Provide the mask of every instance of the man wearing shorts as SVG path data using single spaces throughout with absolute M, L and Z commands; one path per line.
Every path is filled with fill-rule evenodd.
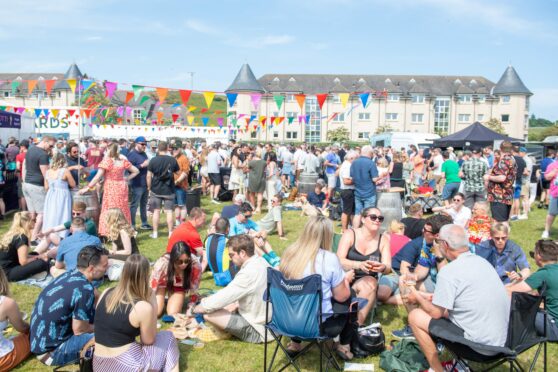
M 515 160 L 511 154 L 512 144 L 508 141 L 503 141 L 500 148 L 502 154 L 500 160 L 493 166 L 488 174 L 483 178 L 488 185 L 487 190 L 487 199 L 490 204 L 492 217 L 496 221 L 508 224 L 512 204 L 513 200 L 514 186 L 517 170 Z
M 26 154 L 23 166 L 22 175 L 23 183 L 22 188 L 24 196 L 26 200 L 28 211 L 32 213 L 36 220 L 32 235 L 32 240 L 34 241 L 42 227 L 43 213 L 44 204 L 46 195 L 46 191 L 44 185 L 44 178 L 49 167 L 49 157 L 48 152 L 55 146 L 55 139 L 50 136 L 44 136 L 39 144 L 30 148 Z
M 150 200 L 153 211 L 153 215 L 152 219 L 153 225 L 153 231 L 150 237 L 156 240 L 158 236 L 158 227 L 161 207 L 163 206 L 165 210 L 169 236 L 171 235 L 174 224 L 173 214 L 175 198 L 175 192 L 174 173 L 179 172 L 180 169 L 176 159 L 168 154 L 167 142 L 161 141 L 158 145 L 157 155 L 149 161 L 147 176 L 147 187 L 150 192 Z
M 338 150 L 337 146 L 332 146 L 328 153 L 326 155 L 324 164 L 325 168 L 326 178 L 327 176 L 328 194 L 328 200 L 333 198 L 337 182 L 336 172 L 339 167 L 341 162 L 339 157 L 337 154 Z
M 230 259 L 240 270 L 228 285 L 213 295 L 202 299 L 200 304 L 195 307 L 192 312 L 196 314 L 203 314 L 204 320 L 209 322 L 216 327 L 229 333 L 244 341 L 252 343 L 263 343 L 265 338 L 266 304 L 263 298 L 267 283 L 267 270 L 269 266 L 263 258 L 255 254 L 255 248 L 253 238 L 247 235 L 239 235 L 230 237 L 227 243 Z
M 175 219 L 176 217 L 175 225 L 177 226 L 186 220 L 187 213 L 186 206 L 186 191 L 188 188 L 188 174 L 190 170 L 190 164 L 188 158 L 184 154 L 182 148 L 182 142 L 178 140 L 173 144 L 171 146 L 173 155 L 178 163 L 180 170 L 174 175 L 175 189 Z
M 208 170 L 208 174 L 210 181 L 210 197 L 212 198 L 212 202 L 216 204 L 221 204 L 218 200 L 219 191 L 221 186 L 221 179 L 220 168 L 223 164 L 223 160 L 221 156 L 218 151 L 219 143 L 215 143 L 207 157 Z
M 341 224 L 343 232 L 348 229 L 350 219 L 354 214 L 355 203 L 354 194 L 354 185 L 350 173 L 351 165 L 358 155 L 355 151 L 349 151 L 345 156 L 339 172 L 339 177 L 341 193 L 342 207 Z
M 523 177 L 526 167 L 526 163 L 522 156 L 520 155 L 518 146 L 513 146 L 512 154 L 516 164 L 516 175 L 514 187 L 513 201 L 512 205 L 511 214 L 510 220 L 517 220 L 520 213 L 520 199 L 523 199 L 524 192 L 528 192 L 528 187 L 525 189 L 523 189 Z
M 445 184 L 443 188 L 442 194 L 442 198 L 446 206 L 449 206 L 451 200 L 459 190 L 461 182 L 461 178 L 459 176 L 459 164 L 455 161 L 450 158 L 450 154 L 448 151 L 444 151 L 442 155 L 444 162 L 441 167 L 441 172 L 443 173 L 445 180 Z

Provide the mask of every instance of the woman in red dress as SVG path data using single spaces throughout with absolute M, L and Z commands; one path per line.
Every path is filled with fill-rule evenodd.
M 109 230 L 106 224 L 106 214 L 110 208 L 118 208 L 123 212 L 128 222 L 131 222 L 129 205 L 128 204 L 128 182 L 139 174 L 139 170 L 129 162 L 126 157 L 120 154 L 118 144 L 114 143 L 109 147 L 108 154 L 99 165 L 98 172 L 88 185 L 80 191 L 81 195 L 93 189 L 104 175 L 103 196 L 102 205 L 98 230 L 99 236 L 107 236 Z M 125 176 L 125 171 L 129 171 L 129 176 Z

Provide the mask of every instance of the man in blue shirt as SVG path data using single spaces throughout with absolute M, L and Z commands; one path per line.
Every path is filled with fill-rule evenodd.
M 136 138 L 134 150 L 130 151 L 127 157 L 130 162 L 139 170 L 139 174 L 131 180 L 132 197 L 132 201 L 130 205 L 131 221 L 132 226 L 135 228 L 135 217 L 139 205 L 141 221 L 140 230 L 150 230 L 153 228 L 148 224 L 146 207 L 147 209 L 148 192 L 146 179 L 149 161 L 145 151 L 147 144 L 145 137 L 141 136 Z
M 353 222 L 354 227 L 360 227 L 360 215 L 362 210 L 371 207 L 376 207 L 376 187 L 375 183 L 379 178 L 378 170 L 375 163 L 372 161 L 373 151 L 371 145 L 367 145 L 362 148 L 360 157 L 353 161 L 350 169 L 350 173 L 355 189 L 355 208 Z
M 74 270 L 77 265 L 77 260 L 79 252 L 84 248 L 88 246 L 102 246 L 100 239 L 98 237 L 90 235 L 85 231 L 85 220 L 79 216 L 72 219 L 70 230 L 72 234 L 68 237 L 62 240 L 57 250 L 55 264 L 50 271 L 52 276 L 56 278 L 65 272 Z
M 332 199 L 337 183 L 337 178 L 335 175 L 337 170 L 340 166 L 341 162 L 340 158 L 338 155 L 338 150 L 337 146 L 332 146 L 326 156 L 324 164 L 326 168 L 325 167 L 325 171 L 327 179 L 328 193 L 328 199 Z
M 549 195 L 550 181 L 545 179 L 544 175 L 549 165 L 555 161 L 555 151 L 552 149 L 547 149 L 546 157 L 541 160 L 540 168 L 541 174 L 541 179 L 542 191 L 540 201 L 538 207 L 539 209 L 543 207 L 543 203 L 546 208 L 548 208 L 549 202 Z
M 93 324 L 95 311 L 95 291 L 91 282 L 103 278 L 108 267 L 108 251 L 100 247 L 88 247 L 80 251 L 77 262 L 77 269 L 67 272 L 55 279 L 43 289 L 38 298 L 33 309 L 30 326 L 30 349 L 44 365 L 65 365 L 69 363 L 78 361 L 80 352 L 93 344 L 94 330 Z

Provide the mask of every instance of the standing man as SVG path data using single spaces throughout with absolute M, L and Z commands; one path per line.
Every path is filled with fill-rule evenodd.
M 483 178 L 489 170 L 485 162 L 481 160 L 481 149 L 477 147 L 472 149 L 472 157 L 463 163 L 461 168 L 460 175 L 464 182 L 465 200 L 465 206 L 472 209 L 475 202 L 486 201 L 484 182 Z
M 512 154 L 515 161 L 517 169 L 516 174 L 514 186 L 513 200 L 511 212 L 511 216 L 510 220 L 514 221 L 518 220 L 518 216 L 520 213 L 520 203 L 522 187 L 523 176 L 525 172 L 526 168 L 526 164 L 524 159 L 520 155 L 518 146 L 513 146 Z
M 355 214 L 353 220 L 353 227 L 356 228 L 360 226 L 360 215 L 362 210 L 371 207 L 376 207 L 376 187 L 375 183 L 379 178 L 378 170 L 375 163 L 372 161 L 373 151 L 371 145 L 367 145 L 362 148 L 360 157 L 353 161 L 350 170 L 350 176 L 355 187 Z
M 441 148 L 435 148 L 432 152 L 432 159 L 431 164 L 433 165 L 429 167 L 432 172 L 433 178 L 434 179 L 438 193 L 441 193 L 443 184 L 442 181 L 443 176 L 442 171 L 442 166 L 444 162 L 444 159 L 441 153 Z
M 160 141 L 157 148 L 157 155 L 149 161 L 146 179 L 147 184 L 147 188 L 150 192 L 151 202 L 153 209 L 153 218 L 152 216 L 153 227 L 152 234 L 149 236 L 154 239 L 158 239 L 158 229 L 161 207 L 165 209 L 169 237 L 174 227 L 173 215 L 175 196 L 175 192 L 174 173 L 179 171 L 179 167 L 176 159 L 168 154 L 168 147 L 166 141 Z
M 355 188 L 350 173 L 352 163 L 356 158 L 358 154 L 354 151 L 350 151 L 344 155 L 344 159 L 339 172 L 340 187 L 341 191 L 342 211 L 341 220 L 342 232 L 345 232 L 348 228 L 350 219 L 354 214 L 355 203 L 354 190 Z
M 509 220 L 513 197 L 513 188 L 516 178 L 517 168 L 515 160 L 511 154 L 512 144 L 508 141 L 503 141 L 500 147 L 502 154 L 500 160 L 493 166 L 488 174 L 484 176 L 485 184 L 487 184 L 487 198 L 490 203 L 492 217 L 495 221 L 504 223 L 509 226 Z
M 43 218 L 43 211 L 46 194 L 45 185 L 45 176 L 49 166 L 49 157 L 48 152 L 54 147 L 55 143 L 54 137 L 48 136 L 44 136 L 39 144 L 30 148 L 26 154 L 22 173 L 24 182 L 22 188 L 28 209 L 33 215 L 35 219 L 35 224 L 32 233 L 32 241 L 35 241 L 39 232 L 41 231 Z
M 23 165 L 29 146 L 29 140 L 25 139 L 21 141 L 19 148 L 20 150 L 16 158 L 16 166 L 18 177 L 17 185 L 18 189 L 19 207 L 20 211 L 26 211 L 27 207 L 25 199 L 22 188 L 23 180 L 22 173 Z
M 86 161 L 80 157 L 79 150 L 79 145 L 74 142 L 68 142 L 66 149 L 66 154 L 65 156 L 67 165 L 76 184 L 76 186 L 79 190 L 79 178 L 78 176 L 80 171 L 83 172 L 85 167 L 87 167 Z
M 207 157 L 208 170 L 208 174 L 210 181 L 210 195 L 212 203 L 216 204 L 220 204 L 218 198 L 221 185 L 221 179 L 220 168 L 223 164 L 223 160 L 221 156 L 218 151 L 219 143 L 214 143 Z
M 337 182 L 336 172 L 340 166 L 341 161 L 338 155 L 338 150 L 337 146 L 332 146 L 326 155 L 324 164 L 325 166 L 325 171 L 327 179 L 328 189 L 328 199 L 330 200 L 333 198 Z
M 185 221 L 187 215 L 186 204 L 186 192 L 188 188 L 188 175 L 190 168 L 190 162 L 182 150 L 182 142 L 178 140 L 171 146 L 173 155 L 175 158 L 179 167 L 179 171 L 174 174 L 175 192 L 176 197 L 175 200 L 176 207 L 175 212 L 175 217 L 176 219 L 175 224 L 177 227 L 180 223 Z
M 139 170 L 139 174 L 131 180 L 130 186 L 132 193 L 132 199 L 130 204 L 131 222 L 132 225 L 135 229 L 135 222 L 138 206 L 140 210 L 141 225 L 140 230 L 151 230 L 152 226 L 148 224 L 147 214 L 148 191 L 146 182 L 149 160 L 145 151 L 147 144 L 145 137 L 141 136 L 135 139 L 135 146 L 133 150 L 128 153 L 128 160 Z
M 545 174 L 549 165 L 555 161 L 555 150 L 551 149 L 548 149 L 545 157 L 541 162 L 540 168 L 541 172 L 541 182 L 542 190 L 540 200 L 538 207 L 540 210 L 544 205 L 548 210 L 549 202 L 549 195 L 550 181 L 546 179 Z
M 445 150 L 442 154 L 444 161 L 441 169 L 445 179 L 445 184 L 443 188 L 442 197 L 446 206 L 450 206 L 450 201 L 455 195 L 458 191 L 461 183 L 461 179 L 459 177 L 459 167 L 458 163 L 454 160 L 450 159 L 450 153 Z
M 104 148 L 99 147 L 99 140 L 93 140 L 89 142 L 89 148 L 85 152 L 85 157 L 88 165 L 91 170 L 97 170 L 99 165 L 104 157 Z

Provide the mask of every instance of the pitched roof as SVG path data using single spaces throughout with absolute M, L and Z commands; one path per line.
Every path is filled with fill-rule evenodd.
M 259 92 L 264 93 L 265 91 L 261 84 L 256 78 L 248 64 L 244 64 L 241 68 L 233 82 L 225 92 Z
M 83 76 L 78 66 L 74 63 L 72 63 L 64 76 L 65 79 L 81 79 Z
M 445 147 L 451 146 L 458 147 L 462 147 L 474 145 L 481 146 L 486 146 L 491 144 L 496 140 L 507 140 L 511 142 L 519 142 L 519 139 L 512 138 L 504 134 L 500 134 L 494 131 L 478 122 L 476 122 L 459 131 L 442 138 L 434 140 L 434 146 Z
M 532 92 L 526 87 L 513 67 L 510 64 L 507 68 L 494 88 L 493 94 L 521 94 L 532 95 Z

